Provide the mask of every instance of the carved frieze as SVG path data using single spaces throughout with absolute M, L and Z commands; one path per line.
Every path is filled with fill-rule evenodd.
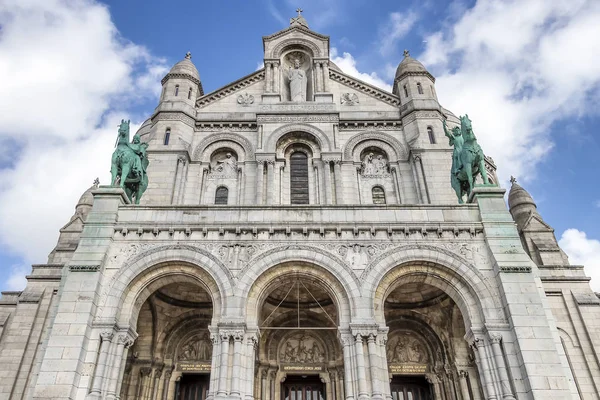
M 340 97 L 340 103 L 343 105 L 353 106 L 359 103 L 359 98 L 356 93 L 346 92 L 347 93 L 342 93 Z
M 211 360 L 212 354 L 212 345 L 208 333 L 200 336 L 195 336 L 189 339 L 180 347 L 178 355 L 178 359 L 182 361 L 204 361 Z
M 315 115 L 261 115 L 257 116 L 257 123 L 261 124 L 266 123 L 287 123 L 310 122 L 318 122 L 335 123 L 339 121 L 339 116 L 334 114 L 317 114 Z
M 366 179 L 388 177 L 390 176 L 389 168 L 389 164 L 386 156 L 382 154 L 377 154 L 373 152 L 368 152 L 362 157 L 361 174 L 362 178 Z
M 247 93 L 240 94 L 237 98 L 237 103 L 241 105 L 246 107 L 252 105 L 254 102 L 254 96 L 249 94 L 246 92 Z
M 331 112 L 335 112 L 335 104 L 325 103 L 317 103 L 313 104 L 305 103 L 300 104 L 263 104 L 259 105 L 259 110 L 267 112 Z

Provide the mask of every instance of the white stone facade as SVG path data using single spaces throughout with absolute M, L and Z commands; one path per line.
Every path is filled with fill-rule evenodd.
M 263 38 L 265 68 L 205 96 L 197 70 L 187 56 L 164 79 L 160 104 L 138 132 L 149 145 L 149 186 L 140 205 L 131 205 L 118 187 L 94 186 L 83 195 L 71 220 L 64 228 L 47 265 L 34 265 L 24 292 L 2 292 L 0 320 L 0 398 L 13 399 L 293 399 L 307 398 L 307 388 L 330 400 L 398 399 L 401 393 L 420 399 L 466 400 L 493 399 L 597 399 L 600 386 L 600 300 L 591 290 L 581 267 L 570 266 L 547 225 L 524 190 L 513 184 L 510 213 L 500 187 L 478 187 L 467 203 L 459 206 L 449 183 L 452 150 L 443 135 L 442 118 L 453 127 L 459 120 L 438 104 L 433 77 L 409 55 L 399 67 L 391 94 L 346 75 L 329 60 L 329 38 L 309 30 L 300 16 L 286 29 Z M 307 77 L 306 101 L 291 103 L 287 69 L 296 58 Z M 492 181 L 497 183 L 492 160 L 488 160 Z M 289 393 L 300 389 L 301 398 Z

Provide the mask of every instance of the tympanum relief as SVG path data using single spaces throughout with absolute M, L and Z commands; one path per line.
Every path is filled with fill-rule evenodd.
M 205 334 L 201 336 L 196 336 L 189 339 L 182 345 L 179 351 L 178 358 L 181 361 L 202 361 L 211 360 L 212 354 L 212 346 L 208 334 Z
M 423 344 L 416 336 L 409 332 L 402 332 L 387 342 L 387 359 L 388 363 L 410 363 L 423 364 L 428 362 L 428 357 L 425 346 Z
M 323 349 L 316 339 L 303 333 L 289 338 L 282 345 L 279 357 L 280 362 L 285 363 L 321 363 L 325 361 L 325 354 Z
M 382 154 L 369 151 L 370 152 L 366 152 L 362 159 L 361 176 L 364 178 L 375 178 L 389 176 L 389 164 L 386 156 Z
M 237 160 L 235 156 L 232 152 L 222 152 L 215 155 L 211 163 L 211 168 L 209 178 L 214 179 L 220 178 L 235 179 L 237 178 L 238 171 Z

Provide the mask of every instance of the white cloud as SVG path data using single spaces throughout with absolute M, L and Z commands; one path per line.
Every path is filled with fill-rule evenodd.
M 4 249 L 21 257 L 24 263 L 43 262 L 56 243 L 59 228 L 65 224 L 73 213 L 76 201 L 98 175 L 103 184 L 109 184 L 110 157 L 115 142 L 119 118 L 141 119 L 129 114 L 131 105 L 157 97 L 161 90 L 160 79 L 168 70 L 163 59 L 153 57 L 144 47 L 124 40 L 111 21 L 107 7 L 92 0 L 7 0 L 0 2 L 0 74 L 6 77 L 0 96 L 0 148 L 16 149 L 10 155 L 0 151 L 0 243 Z M 28 268 L 14 267 L 7 284 L 16 286 Z
M 382 56 L 389 56 L 399 52 L 394 51 L 398 41 L 406 35 L 418 20 L 418 16 L 414 11 L 409 11 L 405 13 L 393 12 L 389 15 L 388 20 L 380 29 L 379 47 L 379 51 Z
M 367 73 L 358 71 L 356 64 L 356 61 L 350 53 L 344 52 L 342 56 L 339 56 L 336 48 L 331 48 L 330 55 L 331 60 L 345 73 L 356 78 L 385 90 L 391 92 L 392 86 L 379 77 L 376 72 Z
M 31 272 L 31 267 L 26 265 L 17 264 L 10 267 L 10 273 L 6 282 L 6 290 L 13 291 L 19 291 L 24 289 L 27 283 L 25 276 Z
M 559 244 L 569 257 L 571 264 L 576 265 L 584 265 L 585 269 L 586 275 L 592 278 L 590 283 L 594 291 L 600 292 L 600 241 L 595 239 L 591 239 L 587 237 L 586 233 L 575 229 L 566 229 L 559 240 Z
M 427 48 L 418 58 L 437 76 L 436 87 L 440 101 L 447 108 L 458 114 L 468 113 L 484 150 L 496 160 L 503 179 L 512 174 L 526 180 L 535 176 L 535 166 L 554 147 L 549 132 L 553 123 L 567 117 L 595 112 L 597 105 L 592 99 L 598 96 L 600 78 L 600 3 L 592 0 L 514 0 L 502 2 L 487 0 L 478 0 L 473 8 L 465 12 L 451 27 L 426 36 Z

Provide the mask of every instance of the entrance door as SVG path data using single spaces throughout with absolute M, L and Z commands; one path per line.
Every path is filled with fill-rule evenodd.
M 431 394 L 431 386 L 423 377 L 408 377 L 394 376 L 391 383 L 392 400 L 432 400 L 433 398 Z
M 209 386 L 209 374 L 184 374 L 179 383 L 178 397 L 177 395 L 176 400 L 205 400 L 207 397 Z
M 285 381 L 281 385 L 281 400 L 325 400 L 325 388 L 319 377 L 315 375 L 311 375 L 307 376 L 287 376 Z

